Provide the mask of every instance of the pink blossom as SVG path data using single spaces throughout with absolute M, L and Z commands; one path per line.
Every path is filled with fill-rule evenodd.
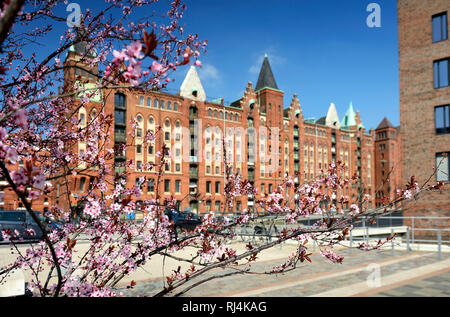
M 157 73 L 161 72 L 162 68 L 162 65 L 158 63 L 155 61 L 154 60 L 151 66 L 151 70 L 153 73 Z
M 11 164 L 15 164 L 16 163 L 18 159 L 18 155 L 16 149 L 15 149 L 11 147 L 7 149 L 6 158 Z
M 30 199 L 34 200 L 39 198 L 40 195 L 38 191 L 30 191 L 29 193 L 29 197 L 28 195 L 29 199 Z
M 15 123 L 20 126 L 22 127 L 26 127 L 28 123 L 27 113 L 26 113 L 25 109 L 19 109 L 14 115 Z
M 33 187 L 37 188 L 38 189 L 42 189 L 45 185 L 46 178 L 45 175 L 41 174 L 37 174 L 39 175 L 34 176 L 33 181 Z
M 28 180 L 28 178 L 24 173 L 23 169 L 19 169 L 21 170 L 11 172 L 11 177 L 13 181 L 16 185 L 25 185 Z
M 113 53 L 114 58 L 112 62 L 113 63 L 117 65 L 118 65 L 125 60 L 126 56 L 124 50 L 120 51 L 114 50 Z
M 2 141 L 6 138 L 7 134 L 7 132 L 5 128 L 1 127 L 0 128 L 0 141 Z

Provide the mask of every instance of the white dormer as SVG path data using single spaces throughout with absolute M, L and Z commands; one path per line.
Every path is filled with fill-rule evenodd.
M 195 67 L 191 66 L 180 88 L 180 93 L 179 93 L 181 97 L 187 98 L 203 102 L 206 100 L 206 95 Z

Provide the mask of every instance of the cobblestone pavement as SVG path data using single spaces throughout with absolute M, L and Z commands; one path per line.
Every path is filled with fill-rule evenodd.
M 448 272 L 443 274 L 435 276 L 418 281 L 395 288 L 372 295 L 374 297 L 390 297 L 394 296 L 407 297 L 450 297 L 450 272 Z
M 276 275 L 258 274 L 239 274 L 219 279 L 214 279 L 192 289 L 181 296 L 210 297 L 221 296 L 290 297 L 309 296 L 337 288 L 366 281 L 370 273 L 367 269 L 368 264 L 377 263 L 381 264 L 380 273 L 385 276 L 404 270 L 412 269 L 437 262 L 437 257 L 435 253 L 421 253 L 415 252 L 409 253 L 397 251 L 393 258 L 391 251 L 386 250 L 365 252 L 357 250 L 343 250 L 337 253 L 344 255 L 344 264 L 332 264 L 317 253 L 311 256 L 312 263 L 304 262 L 294 271 Z M 394 294 L 416 294 L 420 296 L 448 296 L 450 273 L 446 273 L 441 281 L 433 277 L 422 282 L 414 282 L 411 286 L 383 292 L 378 296 L 402 296 Z M 125 296 L 152 296 L 163 288 L 163 279 L 158 279 L 152 281 L 139 283 L 132 289 L 121 289 Z M 252 264 L 251 272 L 260 272 L 269 271 L 276 265 L 283 264 L 283 260 Z M 228 269 L 224 270 L 219 269 L 205 275 L 205 278 L 214 275 L 223 275 L 235 271 Z M 419 294 L 426 294 L 426 290 L 416 291 L 425 287 L 435 286 L 425 295 Z M 448 259 L 450 255 L 443 254 L 442 260 Z M 309 281 L 312 277 L 317 280 Z M 272 284 L 276 286 L 271 290 Z M 346 274 L 346 270 L 352 270 Z M 191 285 L 190 281 L 186 286 Z M 249 290 L 254 293 L 249 294 Z

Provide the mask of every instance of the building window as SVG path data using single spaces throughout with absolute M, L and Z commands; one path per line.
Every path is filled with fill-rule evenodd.
M 212 182 L 208 181 L 206 183 L 206 193 L 211 193 L 211 183 Z
M 164 183 L 164 191 L 167 193 L 171 192 L 170 191 L 170 180 L 165 180 Z
M 450 133 L 450 105 L 444 105 L 446 106 L 441 106 L 435 107 L 435 125 L 436 133 L 439 134 L 446 133 Z
M 178 111 L 178 103 L 175 102 L 174 105 L 174 111 Z
M 149 179 L 148 182 L 148 192 L 154 192 L 155 188 L 155 183 L 154 179 Z
M 147 106 L 150 107 L 151 107 L 151 98 L 148 97 L 147 100 Z
M 432 16 L 432 29 L 433 42 L 437 42 L 445 40 L 447 40 L 448 36 L 447 14 L 446 12 Z
M 165 141 L 169 141 L 170 139 L 170 132 L 165 132 Z
M 176 172 L 180 172 L 181 168 L 180 163 L 176 163 L 175 168 L 176 168 Z
M 164 107 L 164 100 L 160 100 L 160 108 L 163 109 L 164 109 L 165 105 Z
M 154 108 L 158 108 L 159 103 L 158 99 L 154 99 Z
M 84 126 L 85 122 L 85 117 L 84 113 L 80 113 L 80 124 L 83 124 Z
M 153 147 L 151 144 L 148 148 L 148 153 L 149 155 L 153 155 Z
M 215 168 L 215 173 L 218 174 L 220 173 L 219 167 L 217 165 Z
M 80 192 L 84 192 L 84 189 L 86 180 L 83 176 L 80 180 L 80 186 L 79 190 Z
M 139 105 L 144 105 L 144 97 L 142 96 L 140 96 L 140 100 Z
M 211 167 L 210 166 L 206 166 L 206 173 L 209 174 L 211 173 Z
M 215 185 L 215 193 L 220 193 L 220 182 L 216 182 Z
M 206 203 L 206 212 L 210 212 L 211 210 L 211 202 L 209 199 Z
M 215 204 L 215 212 L 219 212 L 220 210 L 220 201 L 216 201 Z
M 141 161 L 137 161 L 137 169 L 140 170 L 142 169 L 142 162 Z
M 171 110 L 171 103 L 169 100 L 167 104 L 167 109 L 170 110 Z
M 446 152 L 444 153 L 437 153 L 436 156 L 436 175 L 437 181 L 449 181 L 450 179 L 449 173 L 450 171 L 450 164 L 449 166 L 450 161 L 448 157 L 450 153 L 450 152 Z
M 180 180 L 176 180 L 175 183 L 175 191 L 176 193 L 180 193 L 181 191 L 181 182 Z
M 137 145 L 136 148 L 137 154 L 141 154 L 142 152 L 142 145 Z
M 440 88 L 449 86 L 449 58 L 441 60 L 436 61 L 435 60 L 433 64 L 434 68 L 434 88 Z

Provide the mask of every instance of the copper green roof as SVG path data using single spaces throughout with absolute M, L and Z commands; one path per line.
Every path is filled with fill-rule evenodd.
M 356 126 L 356 113 L 354 112 L 352 103 L 351 101 L 349 107 L 347 110 L 343 119 L 341 123 L 341 127 L 343 128 L 347 128 L 351 126 Z

